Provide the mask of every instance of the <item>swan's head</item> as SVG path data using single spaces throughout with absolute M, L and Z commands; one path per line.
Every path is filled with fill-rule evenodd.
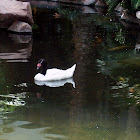
M 47 64 L 45 60 L 46 59 L 40 59 L 38 62 L 37 66 L 37 70 L 41 68 L 41 67 L 45 67 Z

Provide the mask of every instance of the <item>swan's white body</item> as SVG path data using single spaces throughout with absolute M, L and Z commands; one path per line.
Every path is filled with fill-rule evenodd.
M 74 73 L 76 66 L 76 64 L 74 64 L 71 68 L 64 70 L 59 69 L 55 68 L 52 69 L 48 69 L 45 75 L 44 75 L 40 73 L 36 74 L 34 78 L 35 81 L 53 81 L 67 79 L 72 77 Z

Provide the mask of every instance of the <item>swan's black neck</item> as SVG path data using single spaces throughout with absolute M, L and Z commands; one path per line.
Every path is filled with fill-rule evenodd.
M 47 63 L 45 61 L 41 64 L 42 66 L 40 73 L 44 75 L 46 74 L 47 70 Z
M 41 74 L 45 75 L 47 70 L 47 66 L 43 66 L 40 72 Z

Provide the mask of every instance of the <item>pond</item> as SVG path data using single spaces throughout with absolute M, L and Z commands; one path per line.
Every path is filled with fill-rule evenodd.
M 117 17 L 103 13 L 104 9 L 89 9 L 89 7 L 76 6 L 70 7 L 66 5 L 59 6 L 57 2 L 52 5 L 36 3 L 32 3 L 33 16 L 35 24 L 33 28 L 33 35 L 19 35 L 11 34 L 1 30 L 0 47 L 0 115 L 0 140 L 60 140 L 140 140 L 140 134 L 140 76 L 139 72 L 140 68 L 140 51 L 136 49 L 140 42 L 139 32 L 136 28 L 132 29 L 124 27 L 122 23 L 119 22 Z M 36 69 L 37 62 L 41 58 L 47 59 L 48 68 L 54 68 L 66 69 L 76 63 L 76 70 L 73 77 L 72 82 L 66 83 L 62 86 L 58 87 L 51 87 L 48 85 L 40 85 L 34 82 L 34 75 L 39 72 Z

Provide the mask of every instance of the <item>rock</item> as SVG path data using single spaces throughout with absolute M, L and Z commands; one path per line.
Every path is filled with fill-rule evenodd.
M 140 27 L 140 11 L 137 11 L 136 14 L 136 16 L 138 20 L 139 25 Z
M 136 16 L 139 20 L 140 18 L 140 11 L 137 11 L 136 14 Z
M 121 14 L 123 11 L 124 9 L 119 3 L 115 9 L 115 11 L 119 12 Z
M 33 7 L 37 7 L 41 8 L 39 7 L 43 8 L 54 9 L 58 8 L 59 4 L 58 2 L 50 1 L 30 1 L 30 2 Z
M 32 27 L 27 23 L 19 21 L 15 21 L 8 29 L 10 31 L 20 33 L 31 33 L 32 31 Z
M 95 6 L 97 6 L 107 8 L 107 4 L 102 0 L 97 0 L 97 3 L 96 1 Z
M 139 51 L 140 49 L 140 44 L 136 44 L 135 47 L 135 51 Z
M 83 6 L 82 9 L 82 13 L 89 14 L 94 13 L 98 13 L 95 11 L 96 10 L 88 6 Z
M 19 44 L 25 44 L 30 43 L 32 39 L 32 35 L 28 35 L 14 34 L 9 34 L 9 36 L 11 39 L 12 40 L 17 44 L 21 43 Z
M 107 8 L 102 7 L 98 6 L 95 7 L 97 13 L 100 15 L 101 14 L 102 15 L 107 13 Z
M 3 31 L 5 30 L 0 30 L 0 36 L 1 34 L 0 41 L 0 61 L 5 60 L 3 61 L 10 62 L 28 62 L 28 60 L 31 56 L 32 50 L 32 43 L 33 45 L 32 37 L 31 35 L 27 35 L 11 34 L 10 33 Z
M 95 4 L 97 0 L 83 0 L 81 1 L 84 5 L 88 5 Z
M 76 4 L 81 5 L 88 5 L 95 4 L 97 0 L 58 0 L 59 2 L 66 3 Z
M 121 19 L 126 21 L 134 23 L 138 23 L 138 22 L 135 16 L 128 14 L 128 11 L 127 10 L 123 10 L 122 12 Z
M 30 24 L 33 24 L 32 13 L 31 7 L 29 2 L 22 2 L 14 0 L 0 0 L 0 27 L 3 28 L 8 28 L 14 21 L 18 21 L 17 20 L 26 22 Z

